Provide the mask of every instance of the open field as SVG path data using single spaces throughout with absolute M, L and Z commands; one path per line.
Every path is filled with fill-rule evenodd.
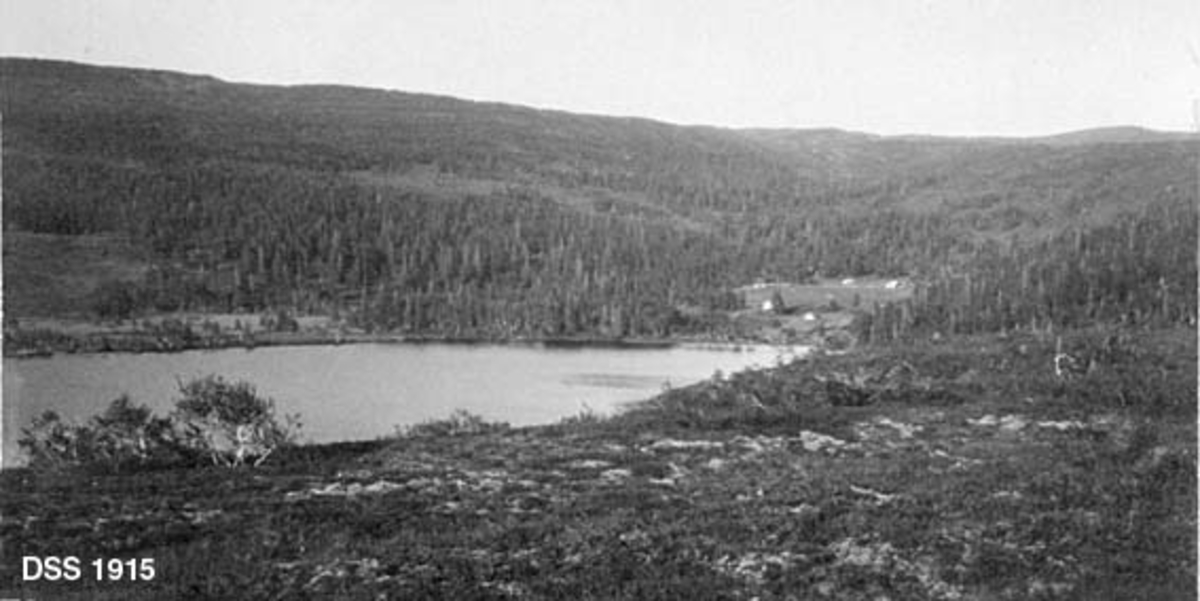
M 765 283 L 739 288 L 737 292 L 748 308 L 759 309 L 777 293 L 784 302 L 786 309 L 797 312 L 814 311 L 835 307 L 868 309 L 875 304 L 897 301 L 912 297 L 914 290 L 911 281 L 905 278 L 863 277 L 859 278 L 823 279 L 809 283 Z
M 875 306 L 911 298 L 914 293 L 913 283 L 906 278 L 863 277 L 859 278 L 824 278 L 801 284 L 785 282 L 757 283 L 735 289 L 734 293 L 739 297 L 745 309 L 729 313 L 739 331 L 745 338 L 780 344 L 799 343 L 816 344 L 831 348 L 844 348 L 854 342 L 850 331 L 857 318 L 874 311 Z M 774 306 L 781 301 L 782 307 Z
M 90 295 L 103 281 L 138 281 L 150 266 L 149 257 L 126 239 L 113 235 L 60 235 L 6 230 L 3 234 L 4 306 L 6 316 L 33 317 L 82 316 L 91 312 Z
M 1196 334 L 1191 329 L 1152 332 L 1083 331 L 1064 334 L 1065 349 L 1095 363 L 1090 374 L 1066 381 L 1053 375 L 1054 337 L 1030 335 L 970 338 L 812 358 L 767 371 L 738 374 L 671 391 L 613 419 L 584 414 L 552 426 L 512 429 L 460 416 L 415 428 L 398 439 L 294 449 L 256 469 L 179 469 L 125 473 L 8 471 L 0 475 L 1 593 L 8 596 L 102 599 L 213 598 L 325 598 L 666 599 L 1194 599 L 1196 594 Z M 146 583 L 21 583 L 18 571 L 22 555 L 155 559 L 156 578 Z

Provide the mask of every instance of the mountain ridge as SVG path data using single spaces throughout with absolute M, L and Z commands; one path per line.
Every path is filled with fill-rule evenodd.
M 1027 231 L 1058 229 L 1076 213 L 1099 215 L 1144 205 L 1164 188 L 1183 185 L 1192 174 L 1187 157 L 1198 141 L 1189 135 L 1127 127 L 1090 130 L 1030 138 L 969 138 L 926 136 L 887 136 L 830 128 L 778 129 L 681 126 L 645 118 L 590 115 L 433 95 L 329 84 L 278 86 L 225 82 L 212 76 L 42 60 L 0 59 L 0 89 L 7 114 L 5 152 L 14 155 L 74 156 L 97 161 L 160 164 L 217 160 L 361 174 L 373 182 L 395 182 L 428 169 L 455 180 L 501 182 L 560 190 L 604 190 L 625 199 L 630 211 L 645 207 L 644 191 L 652 190 L 653 204 L 687 224 L 712 213 L 834 210 L 854 214 L 890 206 L 908 210 L 963 212 L 959 204 L 985 204 L 983 221 L 1010 223 L 1015 218 Z M 1090 180 L 1119 181 L 1119 201 L 1107 195 L 1080 194 Z M 1017 190 L 995 202 L 996 180 L 1016 180 Z
M 951 135 L 928 133 L 881 134 L 873 132 L 846 129 L 833 125 L 796 127 L 735 127 L 702 123 L 682 123 L 636 115 L 617 115 L 538 107 L 497 100 L 464 98 L 436 92 L 419 92 L 362 85 L 315 82 L 276 84 L 226 79 L 206 74 L 167 69 L 95 64 L 68 60 L 10 56 L 0 56 L 0 73 L 12 73 L 15 65 L 20 72 L 26 68 L 73 70 L 78 73 L 93 72 L 124 72 L 134 76 L 152 76 L 170 79 L 190 79 L 196 84 L 218 84 L 280 90 L 343 92 L 356 95 L 367 94 L 397 95 L 417 99 L 453 102 L 486 107 L 531 111 L 544 114 L 650 123 L 680 128 L 781 135 L 810 136 L 821 138 L 840 137 L 865 138 L 875 140 L 1075 144 L 1134 143 L 1200 139 L 1200 133 L 1158 129 L 1132 124 L 1099 126 L 1051 133 L 1015 136 L 990 134 L 972 135 Z

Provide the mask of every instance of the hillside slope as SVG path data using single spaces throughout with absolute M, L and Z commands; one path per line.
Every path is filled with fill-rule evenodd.
M 677 211 L 809 208 L 834 203 L 839 209 L 891 207 L 971 213 L 982 204 L 992 214 L 1010 208 L 1034 213 L 1060 227 L 1084 210 L 1106 211 L 1110 206 L 1141 206 L 1160 196 L 1181 193 L 1194 179 L 1196 136 L 1131 128 L 1108 128 L 1030 139 L 965 139 L 909 136 L 885 137 L 834 130 L 734 130 L 706 127 L 682 127 L 649 120 L 582 115 L 419 94 L 335 86 L 265 86 L 228 83 L 206 76 L 3 58 L 0 83 L 6 117 L 6 153 L 19 156 L 69 156 L 77 159 L 160 166 L 207 160 L 240 161 L 326 171 L 387 174 L 392 182 L 432 172 L 456 177 L 649 193 L 651 200 Z
M 1188 258 L 1129 240 L 1182 241 L 1194 240 L 1196 138 L 1125 128 L 1021 140 L 875 136 L 834 130 L 744 130 L 678 126 L 649 120 L 583 115 L 426 95 L 335 86 L 267 86 L 229 83 L 205 76 L 22 59 L 0 59 L 0 107 L 4 114 L 5 229 L 57 235 L 113 235 L 137 242 L 151 263 L 135 277 L 96 283 L 96 289 L 134 298 L 137 312 L 189 309 L 233 311 L 278 308 L 345 315 L 363 327 L 505 338 L 528 335 L 666 336 L 687 332 L 729 335 L 719 313 L 736 307 L 728 291 L 757 278 L 801 280 L 817 275 L 911 274 L 921 280 L 983 268 L 1017 277 L 1046 303 L 1073 284 L 1043 247 L 1081 255 L 1069 263 L 1076 272 L 1089 261 L 1086 303 L 1089 313 L 1116 315 L 1124 304 L 1153 301 L 1121 291 L 1165 272 L 1169 286 L 1194 291 L 1194 274 L 1174 274 Z M 1049 313 L 1034 306 L 1000 309 L 994 315 L 1013 313 L 1017 323 Z M 1121 263 L 1116 276 L 1107 246 L 1137 257 Z M 962 303 L 976 311 L 980 296 L 970 291 Z M 1089 246 L 1056 242 L 1088 235 Z M 6 265 L 25 255 L 6 253 Z

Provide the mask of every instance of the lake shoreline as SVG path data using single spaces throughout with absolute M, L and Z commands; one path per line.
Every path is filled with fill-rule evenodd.
M 774 365 L 807 352 L 807 347 L 740 346 L 687 343 L 590 346 L 578 340 L 528 343 L 452 343 L 426 340 L 361 343 L 292 345 L 206 349 L 179 352 L 62 354 L 32 360 L 5 359 L 6 431 L 15 434 L 6 441 L 4 457 L 18 457 L 15 433 L 48 410 L 79 424 L 102 413 L 108 402 L 123 396 L 163 416 L 171 412 L 184 382 L 211 374 L 248 383 L 280 403 L 281 411 L 305 415 L 305 434 L 315 442 L 345 441 L 390 434 L 394 426 L 405 427 L 442 416 L 449 409 L 462 409 L 522 426 L 547 423 L 583 411 L 611 412 L 626 403 L 648 398 L 668 387 L 684 385 L 721 375 Z
M 289 346 L 316 346 L 358 344 L 465 344 L 531 345 L 558 348 L 665 349 L 694 345 L 735 350 L 747 346 L 806 346 L 810 347 L 847 346 L 853 343 L 845 329 L 835 328 L 817 335 L 793 337 L 786 340 L 771 340 L 761 337 L 727 337 L 691 335 L 656 338 L 616 338 L 590 335 L 534 337 L 511 337 L 425 333 L 372 333 L 347 331 L 340 329 L 313 329 L 290 332 L 230 332 L 198 330 L 192 327 L 154 330 L 132 329 L 89 323 L 90 330 L 74 331 L 68 328 L 6 328 L 4 334 L 3 357 L 7 359 L 44 358 L 59 354 L 132 353 L 171 353 L 188 351 Z

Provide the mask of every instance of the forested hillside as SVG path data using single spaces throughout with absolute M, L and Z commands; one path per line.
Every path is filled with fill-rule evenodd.
M 904 304 L 876 308 L 859 333 L 879 341 L 923 332 L 976 331 L 1103 320 L 1194 322 L 1196 301 L 1197 139 L 1124 128 L 1027 140 L 882 137 L 831 130 L 740 130 L 678 126 L 646 120 L 578 115 L 442 97 L 330 86 L 277 87 L 227 83 L 210 77 L 5 58 L 0 63 L 0 109 L 3 113 L 4 229 L 59 234 L 116 234 L 143 248 L 154 264 L 141 279 L 105 283 L 95 294 L 119 296 L 123 315 L 182 309 L 224 311 L 279 309 L 334 314 L 370 329 L 483 337 L 723 335 L 722 312 L 737 306 L 730 289 L 760 278 L 799 281 L 814 275 L 908 275 L 918 282 L 918 294 Z

